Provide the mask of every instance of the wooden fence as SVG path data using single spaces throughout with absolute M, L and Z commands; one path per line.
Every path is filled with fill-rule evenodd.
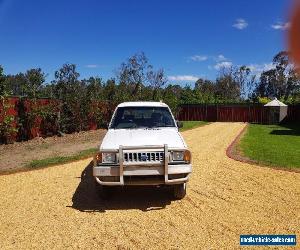
M 193 121 L 200 120 L 212 122 L 220 121 L 221 122 L 246 122 L 264 124 L 270 124 L 270 108 L 266 107 L 262 105 L 181 105 L 178 110 L 177 119 L 183 121 Z M 288 114 L 285 121 L 296 122 L 300 122 L 300 105 L 292 105 L 288 107 Z
M 11 97 L 6 100 L 6 104 L 10 106 L 6 111 L 6 115 L 12 116 L 14 118 L 11 126 L 17 130 L 9 135 L 11 141 L 31 139 L 38 136 L 42 136 L 45 137 L 57 134 L 59 127 L 58 117 L 48 120 L 36 115 L 32 122 L 29 121 L 30 114 L 35 105 L 42 106 L 47 106 L 59 114 L 61 110 L 61 103 L 59 100 L 49 99 L 39 99 L 34 104 L 30 99 L 15 97 Z M 201 120 L 213 122 L 217 121 L 228 122 L 247 122 L 265 124 L 270 124 L 270 109 L 260 105 L 180 105 L 176 116 L 178 120 L 186 121 Z M 107 123 L 110 119 L 116 105 L 109 102 L 99 101 L 91 103 L 91 110 L 100 110 L 101 114 L 101 119 Z M 293 105 L 288 107 L 288 114 L 286 120 L 293 122 L 300 122 L 300 105 Z M 98 113 L 89 112 L 88 117 L 88 123 L 86 129 L 97 129 L 98 127 L 97 123 Z M 0 126 L 4 119 L 3 114 L 3 106 L 0 102 Z M 0 130 L 0 144 L 3 140 L 3 131 Z
M 34 138 L 38 136 L 46 137 L 56 135 L 59 130 L 59 118 L 62 106 L 61 101 L 47 98 L 37 99 L 35 103 L 31 100 L 26 98 L 10 97 L 5 100 L 0 102 L 0 143 L 6 142 L 8 138 L 10 142 L 21 140 L 26 140 Z M 91 110 L 100 110 L 102 119 L 108 122 L 110 119 L 115 106 L 115 104 L 103 101 L 91 102 Z M 91 112 L 86 115 L 88 120 L 85 129 L 88 130 L 93 130 L 99 128 L 97 121 L 98 114 Z M 34 109 L 37 107 L 42 107 L 50 109 L 55 116 L 51 118 L 45 118 L 40 115 L 33 115 Z M 1 124 L 7 116 L 14 118 L 12 122 L 9 123 L 10 127 L 15 128 L 15 131 L 8 132 L 8 133 L 1 130 Z
M 288 107 L 288 111 L 287 120 L 293 122 L 300 122 L 300 105 L 291 105 L 289 106 Z

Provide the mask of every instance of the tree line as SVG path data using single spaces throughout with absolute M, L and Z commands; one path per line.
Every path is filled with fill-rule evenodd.
M 299 77 L 294 66 L 289 59 L 289 55 L 285 50 L 274 56 L 273 61 L 273 68 L 262 72 L 259 76 L 255 75 L 248 66 L 236 66 L 224 67 L 220 69 L 215 80 L 199 79 L 192 86 L 188 84 L 177 84 L 169 83 L 166 75 L 164 69 L 154 69 L 143 52 L 135 54 L 122 63 L 115 73 L 115 77 L 105 81 L 100 77 L 97 76 L 79 80 L 80 75 L 76 68 L 75 64 L 65 64 L 55 72 L 53 81 L 46 83 L 46 75 L 41 68 L 30 69 L 23 73 L 19 73 L 15 75 L 5 75 L 2 67 L 0 65 L 0 96 L 6 95 L 25 96 L 31 98 L 52 98 L 71 101 L 80 102 L 84 99 L 103 100 L 112 101 L 118 103 L 124 101 L 149 100 L 163 100 L 172 106 L 180 104 L 195 103 L 220 103 L 259 102 L 259 98 L 270 98 L 275 97 L 289 103 L 295 103 L 299 102 L 299 96 L 300 88 Z
M 25 97 L 35 100 L 39 98 L 51 98 L 60 100 L 62 104 L 59 123 L 61 131 L 76 131 L 84 129 L 83 125 L 92 111 L 97 116 L 99 125 L 101 121 L 101 111 L 90 104 L 99 101 L 106 101 L 116 104 L 126 101 L 149 100 L 157 101 L 163 100 L 175 111 L 180 104 L 198 104 L 237 103 L 251 103 L 266 102 L 271 98 L 276 97 L 289 104 L 300 103 L 300 81 L 295 66 L 291 63 L 288 52 L 282 51 L 273 57 L 273 67 L 257 76 L 248 66 L 237 66 L 225 67 L 220 69 L 215 80 L 198 79 L 193 86 L 189 85 L 170 83 L 163 68 L 155 69 L 143 52 L 134 54 L 119 66 L 115 73 L 115 77 L 105 81 L 100 77 L 96 76 L 81 80 L 75 64 L 67 63 L 55 72 L 53 82 L 46 82 L 47 74 L 40 68 L 35 68 L 13 75 L 4 73 L 4 69 L 0 65 L 0 94 L 1 100 L 10 95 Z M 48 113 L 36 106 L 36 113 L 44 115 Z

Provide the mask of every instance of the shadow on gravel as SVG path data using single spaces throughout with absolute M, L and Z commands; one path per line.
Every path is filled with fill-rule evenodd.
M 78 186 L 72 198 L 73 206 L 67 206 L 83 212 L 104 212 L 108 210 L 119 210 L 138 209 L 146 212 L 148 211 L 162 209 L 169 205 L 173 199 L 172 193 L 170 189 L 166 187 L 161 188 L 145 186 L 127 187 L 118 187 L 114 188 L 109 198 L 105 200 L 101 199 L 97 193 L 95 187 L 95 183 L 94 179 L 92 175 L 92 161 L 84 170 L 81 175 L 81 181 Z

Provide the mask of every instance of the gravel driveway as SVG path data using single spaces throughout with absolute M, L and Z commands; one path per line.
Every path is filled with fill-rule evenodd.
M 17 173 L 12 175 L 0 176 L 0 249 L 62 249 L 66 248 L 105 249 L 150 249 L 239 249 L 239 234 L 297 234 L 299 250 L 300 206 L 300 174 L 296 173 L 255 166 L 229 159 L 225 153 L 226 148 L 245 125 L 240 123 L 215 123 L 182 133 L 192 151 L 194 171 L 189 184 L 187 197 L 180 201 L 173 200 L 170 190 L 166 189 L 162 191 L 155 188 L 144 188 L 116 190 L 110 201 L 99 200 L 93 190 L 90 160 L 83 160 L 77 162 L 30 172 Z

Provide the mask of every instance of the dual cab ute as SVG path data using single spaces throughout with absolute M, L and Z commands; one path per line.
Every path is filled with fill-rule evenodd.
M 105 194 L 108 188 L 113 186 L 136 185 L 172 185 L 175 198 L 182 199 L 186 193 L 186 184 L 192 170 L 191 159 L 191 153 L 178 130 L 180 123 L 176 123 L 170 109 L 166 104 L 159 102 L 125 102 L 117 106 L 108 127 L 108 131 L 103 140 L 99 151 L 94 158 L 93 175 L 95 178 L 97 188 L 101 190 L 102 194 Z

